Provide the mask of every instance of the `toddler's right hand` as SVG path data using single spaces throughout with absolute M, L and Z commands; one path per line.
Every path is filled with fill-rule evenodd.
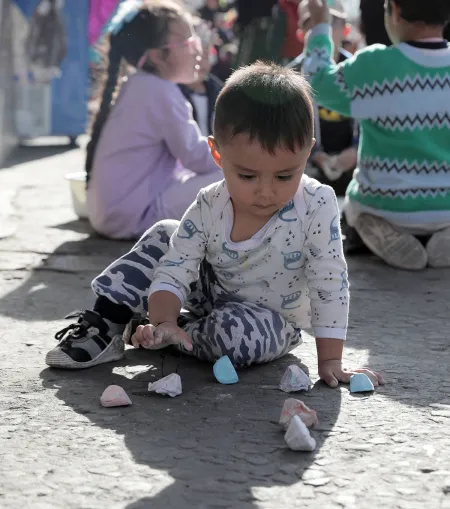
M 163 322 L 156 327 L 151 324 L 138 326 L 134 335 L 132 336 L 131 341 L 132 345 L 136 348 L 143 347 L 147 349 L 159 349 L 172 344 L 181 344 L 187 351 L 192 351 L 193 348 L 191 340 L 188 334 L 182 329 L 172 322 Z

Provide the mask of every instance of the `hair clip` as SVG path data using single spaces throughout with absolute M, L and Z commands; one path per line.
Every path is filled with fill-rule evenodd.
M 120 32 L 124 24 L 132 21 L 138 14 L 140 10 L 144 3 L 144 0 L 125 0 L 120 4 L 116 14 L 115 14 L 110 23 L 108 28 L 108 32 L 116 35 Z

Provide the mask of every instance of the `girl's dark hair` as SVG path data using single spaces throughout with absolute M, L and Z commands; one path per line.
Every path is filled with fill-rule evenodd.
M 136 68 L 140 59 L 148 49 L 161 47 L 166 43 L 171 22 L 190 16 L 188 12 L 175 0 L 163 0 L 158 2 L 148 1 L 143 5 L 136 16 L 130 22 L 125 22 L 118 33 L 111 33 L 109 37 L 108 67 L 104 82 L 100 106 L 92 126 L 90 142 L 88 143 L 85 167 L 88 179 L 93 167 L 94 156 L 102 130 L 109 116 L 119 79 L 122 61 L 131 66 Z M 157 69 L 147 62 L 142 68 L 145 72 L 157 73 Z
M 422 0 L 388 0 L 388 12 L 392 13 L 392 7 L 391 2 L 394 2 L 401 10 L 401 17 L 405 20 L 412 23 L 421 22 L 433 26 L 445 26 L 450 19 L 450 0 L 428 0 L 425 2 Z
M 220 144 L 225 143 L 240 134 L 247 134 L 251 140 L 257 140 L 264 149 L 273 154 L 278 146 L 293 151 L 310 146 L 314 133 L 314 112 L 310 86 L 298 72 L 275 65 L 260 62 L 241 68 L 232 74 L 227 81 L 216 102 L 214 125 L 214 136 Z

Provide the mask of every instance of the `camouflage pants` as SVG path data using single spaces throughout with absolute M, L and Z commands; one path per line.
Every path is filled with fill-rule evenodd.
M 218 282 L 211 265 L 204 260 L 200 267 L 198 280 L 191 285 L 191 292 L 183 309 L 178 324 L 191 336 L 194 346 L 193 355 L 203 360 L 214 361 L 227 354 L 236 366 L 247 366 L 254 363 L 265 363 L 280 357 L 299 345 L 302 341 L 300 329 L 294 327 L 280 314 L 253 303 L 240 301 L 225 291 Z M 178 226 L 178 221 L 166 220 L 158 223 L 147 231 L 129 252 L 114 262 L 92 281 L 92 289 L 97 296 L 104 296 L 114 303 L 125 305 L 135 313 L 143 317 L 147 316 L 148 302 L 148 293 L 154 271 L 163 255 L 167 252 L 170 238 Z

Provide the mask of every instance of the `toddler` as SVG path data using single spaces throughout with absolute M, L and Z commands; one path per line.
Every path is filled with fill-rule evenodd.
M 60 344 L 47 354 L 46 363 L 53 367 L 77 369 L 120 359 L 124 356 L 123 331 L 135 312 L 148 317 L 150 324 L 140 325 L 132 338 L 133 346 L 154 349 L 173 344 L 200 359 L 214 361 L 226 354 L 237 367 L 268 362 L 283 356 L 302 342 L 302 329 L 311 323 L 316 338 L 319 376 L 332 387 L 340 381 L 348 382 L 352 372 L 342 367 L 342 353 L 347 331 L 349 296 L 346 264 L 343 253 L 339 222 L 339 210 L 333 189 L 303 175 L 304 169 L 313 145 L 313 107 L 308 84 L 297 72 L 272 65 L 257 63 L 234 72 L 217 99 L 213 136 L 208 139 L 213 158 L 223 171 L 225 179 L 201 190 L 180 221 L 163 221 L 150 228 L 129 253 L 116 261 L 94 280 L 92 286 L 97 298 L 93 311 L 82 311 L 77 322 L 57 333 Z M 370 370 L 364 369 L 376 385 L 382 381 L 381 376 Z

